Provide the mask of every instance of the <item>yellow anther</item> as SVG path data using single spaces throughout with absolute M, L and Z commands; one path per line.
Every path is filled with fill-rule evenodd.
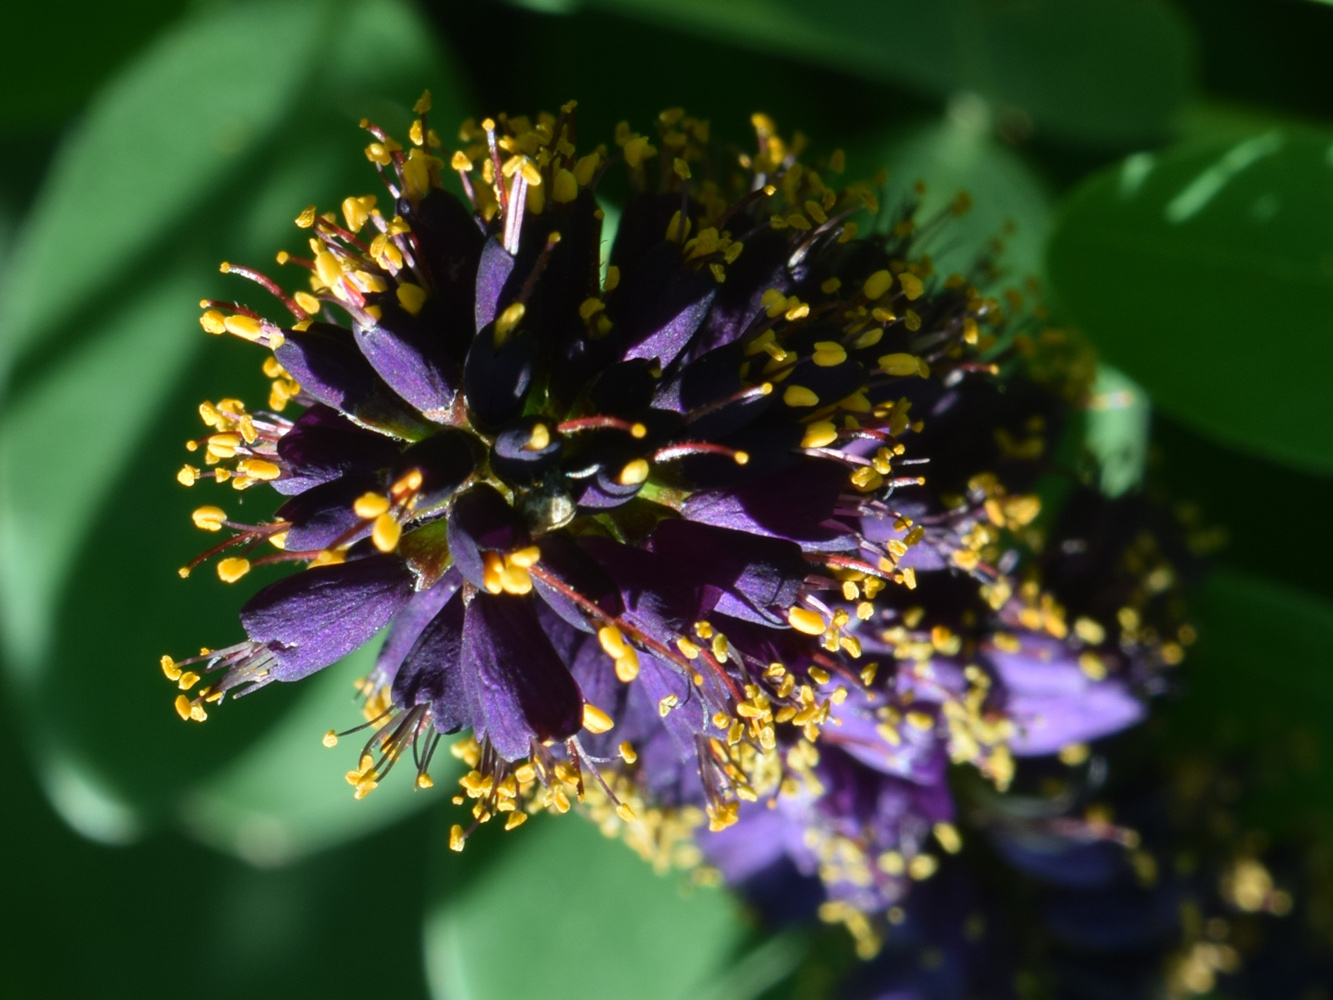
M 413 112 L 418 115 L 425 114 L 431 110 L 431 95 L 429 89 L 425 89 L 420 97 L 413 106 Z
M 624 761 L 629 764 L 634 764 L 637 760 L 637 754 L 629 741 L 624 741 L 619 744 L 618 750 L 619 754 Z
M 358 517 L 367 520 L 378 517 L 388 511 L 391 505 L 390 500 L 385 496 L 372 492 L 368 492 L 357 498 L 353 505 L 353 509 Z
M 197 481 L 202 471 L 196 467 L 186 464 L 178 472 L 176 478 L 179 483 L 187 487 L 191 486 Z
M 390 488 L 391 494 L 397 496 L 417 490 L 422 486 L 423 478 L 420 469 L 414 468 L 407 472 L 392 484 Z
M 205 331 L 212 334 L 221 334 L 226 332 L 226 318 L 223 313 L 215 309 L 209 309 L 200 316 L 200 324 Z
M 671 693 L 660 699 L 658 703 L 658 711 L 659 717 L 665 718 L 679 703 L 679 699 L 676 694 Z
M 604 302 L 600 299 L 596 297 L 589 297 L 582 302 L 579 308 L 579 312 L 580 318 L 586 321 L 595 315 L 604 310 L 605 306 Z
M 516 302 L 507 307 L 495 321 L 495 336 L 496 346 L 502 345 L 511 333 L 523 319 L 526 311 L 523 303 Z
M 192 512 L 191 517 L 195 526 L 201 529 L 215 532 L 221 530 L 227 514 L 220 508 L 215 506 L 202 506 Z
M 248 559 L 241 557 L 232 557 L 220 561 L 217 566 L 217 574 L 224 583 L 233 583 L 245 576 L 251 570 L 251 565 Z
M 337 257 L 329 251 L 322 251 L 315 256 L 316 272 L 320 280 L 326 285 L 334 288 L 341 279 L 343 274 L 341 265 Z
M 632 424 L 630 430 L 631 436 L 636 439 L 641 439 L 645 437 L 647 433 L 647 426 L 637 422 Z
M 785 388 L 783 395 L 783 400 L 786 405 L 792 407 L 812 407 L 818 405 L 819 397 L 809 388 L 797 385 L 790 385 Z
M 425 133 L 422 121 L 419 118 L 414 120 L 409 127 L 409 138 L 412 143 L 417 146 L 424 146 L 425 142 Z
M 590 703 L 585 703 L 583 710 L 583 727 L 593 734 L 605 733 L 614 727 L 614 722 L 609 715 L 596 706 Z
M 434 783 L 429 774 L 421 771 L 417 776 L 415 780 L 415 785 L 418 790 L 427 790 L 433 787 Z
M 380 552 L 392 552 L 397 546 L 401 535 L 401 525 L 390 513 L 381 513 L 375 520 L 372 530 L 372 542 Z
M 923 284 L 920 278 L 908 271 L 904 271 L 899 276 L 899 282 L 908 301 L 914 301 L 922 296 L 924 289 Z
M 833 152 L 829 159 L 828 168 L 830 172 L 840 174 L 845 171 L 846 163 L 845 153 L 842 149 L 838 149 Z
M 396 292 L 396 296 L 400 305 L 405 311 L 414 316 L 419 314 L 427 299 L 427 294 L 424 289 L 413 283 L 405 282 L 398 285 Z
M 617 477 L 617 482 L 623 486 L 637 485 L 646 481 L 650 473 L 649 463 L 643 459 L 634 459 L 627 463 L 621 470 Z
M 430 187 L 430 174 L 431 164 L 440 162 L 420 149 L 411 149 L 402 167 L 403 181 L 406 194 L 411 198 L 417 200 L 425 196 Z
M 349 197 L 344 200 L 341 207 L 348 230 L 353 233 L 359 232 L 364 226 L 376 204 L 377 200 L 373 195 L 358 197 Z
M 193 714 L 193 706 L 191 701 L 187 696 L 182 694 L 176 697 L 174 704 L 175 709 L 182 720 L 189 721 Z
M 534 545 L 517 550 L 506 557 L 506 562 L 516 567 L 526 569 L 537 564 L 541 556 L 541 551 L 538 546 Z
M 331 729 L 322 736 L 322 745 L 328 748 L 332 748 L 336 746 L 339 738 L 338 738 L 337 732 Z
M 267 481 L 275 480 L 281 476 L 281 468 L 274 463 L 261 459 L 250 458 L 241 460 L 238 464 L 238 472 L 252 479 Z
M 819 613 L 809 609 L 793 606 L 788 613 L 788 621 L 794 629 L 803 633 L 816 636 L 822 635 L 827 627 L 825 621 Z
M 816 365 L 822 367 L 833 367 L 841 364 L 847 360 L 847 352 L 841 344 L 835 341 L 821 341 L 814 344 L 813 360 Z
M 904 325 L 908 331 L 913 332 L 920 330 L 922 323 L 921 316 L 912 309 L 906 309 L 904 316 Z
M 321 309 L 321 302 L 313 295 L 304 291 L 298 291 L 293 295 L 299 307 L 309 315 L 317 315 Z
M 624 653 L 615 659 L 614 669 L 618 679 L 624 683 L 630 683 L 638 676 L 640 667 L 637 652 L 633 647 L 626 646 Z
M 806 213 L 817 223 L 821 225 L 827 222 L 827 215 L 820 204 L 812 200 L 807 200 L 803 206 Z
M 689 167 L 684 159 L 678 157 L 673 159 L 673 171 L 680 180 L 689 180 L 692 175 Z
M 617 266 L 612 265 L 607 267 L 607 271 L 603 285 L 603 291 L 608 293 L 614 290 L 618 286 L 620 278 L 620 272 Z
M 682 232 L 682 218 L 680 210 L 675 210 L 666 230 L 665 239 L 676 242 L 684 242 L 689 236 L 692 226 L 692 220 L 687 217 L 684 220 Z
M 879 357 L 878 362 L 881 369 L 887 374 L 895 376 L 905 376 L 922 375 L 922 368 L 928 375 L 929 369 L 922 359 L 914 355 L 906 353 L 894 353 Z
M 523 446 L 524 450 L 533 451 L 540 451 L 548 447 L 551 441 L 549 429 L 545 424 L 537 423 L 531 430 L 529 439 Z
M 952 854 L 958 853 L 962 846 L 961 837 L 957 829 L 953 824 L 946 822 L 938 822 L 932 827 L 936 839 L 947 853 Z
M 701 647 L 687 638 L 681 635 L 676 641 L 677 647 L 683 655 L 692 660 L 698 658 L 701 652 Z
M 1106 634 L 1104 627 L 1094 620 L 1087 617 L 1079 617 L 1074 624 L 1074 630 L 1076 635 L 1085 642 L 1091 645 L 1099 645 L 1105 640 Z
M 450 165 L 452 169 L 456 171 L 469 172 L 474 169 L 474 165 L 464 152 L 460 150 L 452 154 Z
M 304 229 L 311 228 L 314 224 L 316 217 L 316 205 L 309 205 L 302 211 L 294 221 L 297 226 Z
M 256 341 L 262 333 L 262 323 L 254 317 L 238 314 L 225 317 L 224 324 L 225 330 L 237 336 L 250 341 Z
M 552 185 L 552 201 L 563 204 L 574 201 L 578 195 L 579 183 L 574 172 L 563 168 L 556 172 Z
M 655 154 L 657 150 L 651 145 L 646 137 L 639 136 L 629 140 L 623 147 L 623 153 L 626 164 L 632 168 L 638 168 L 646 158 Z
M 451 826 L 449 841 L 449 846 L 452 851 L 461 852 L 464 848 L 466 839 L 462 825 L 455 824 Z M 524 815 L 519 813 L 511 814 L 512 815 Z
M 877 300 L 885 294 L 892 285 L 893 278 L 889 270 L 879 270 L 866 279 L 863 285 L 863 292 L 866 298 L 871 301 Z
M 628 648 L 623 636 L 619 629 L 611 625 L 602 627 L 598 631 L 598 639 L 604 651 L 614 659 L 620 658 Z
M 174 661 L 170 656 L 165 655 L 160 658 L 160 666 L 165 676 L 172 681 L 176 681 L 182 676 L 182 670 Z
M 516 810 L 511 812 L 507 815 L 504 827 L 504 831 L 510 831 L 520 826 L 527 821 L 528 815 L 524 812 Z

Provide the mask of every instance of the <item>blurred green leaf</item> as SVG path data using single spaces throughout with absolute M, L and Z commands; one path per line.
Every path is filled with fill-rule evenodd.
M 538 819 L 509 835 L 484 826 L 473 839 L 509 837 L 500 860 L 459 887 L 456 883 L 475 845 L 455 857 L 441 841 L 440 896 L 427 914 L 425 932 L 427 976 L 436 1000 L 580 1000 L 586 997 L 616 996 L 647 1000 L 680 1000 L 697 995 L 724 966 L 744 934 L 735 902 L 721 890 L 687 887 L 679 874 L 659 876 L 622 843 L 608 839 L 581 816 Z
M 8 45 L 5 59 L 0 62 L 0 129 L 8 130 L 56 124 L 75 111 L 102 79 L 141 46 L 156 30 L 180 14 L 187 5 L 186 0 L 138 0 L 129 4 L 98 4 L 58 2 L 8 4 L 5 28 L 10 38 L 30 39 L 33 43 Z
M 984 0 L 937 0 L 933 4 L 900 0 L 700 0 L 585 0 L 587 5 L 621 12 L 759 49 L 774 51 L 878 80 L 894 81 L 943 98 L 967 89 L 982 95 L 996 110 L 1034 121 L 1039 128 L 1084 142 L 1122 144 L 1164 134 L 1189 91 L 1193 72 L 1193 45 L 1188 25 L 1173 7 L 1158 0 L 1032 0 L 1022 3 L 997 3 Z
M 174 796 L 255 736 L 294 695 L 282 685 L 224 711 L 207 726 L 184 730 L 169 708 L 171 692 L 153 666 L 158 656 L 225 642 L 237 636 L 236 609 L 271 573 L 226 589 L 206 569 L 182 583 L 174 569 L 206 544 L 189 526 L 189 509 L 215 501 L 249 520 L 263 518 L 273 498 L 202 484 L 192 496 L 173 481 L 184 439 L 199 433 L 198 400 L 236 394 L 258 403 L 267 396 L 257 352 L 238 341 L 209 338 L 196 325 L 199 298 L 240 296 L 267 310 L 271 305 L 253 285 L 216 273 L 221 258 L 260 264 L 295 233 L 290 221 L 310 201 L 326 206 L 381 186 L 363 155 L 357 121 L 364 114 L 401 129 L 411 117 L 405 108 L 430 84 L 443 122 L 457 120 L 457 87 L 440 71 L 427 27 L 403 0 L 352 0 L 323 4 L 257 4 L 211 9 L 152 47 L 95 105 L 83 132 L 72 138 L 16 245 L 6 289 L 22 288 L 27 306 L 6 313 L 0 346 L 29 343 L 0 422 L 0 643 L 51 800 L 81 831 L 116 841 L 172 810 Z M 226 157 L 206 145 L 225 132 L 227 108 L 250 124 L 249 157 Z M 230 77 L 230 72 L 288 80 L 281 92 Z M 209 109 L 202 126 L 177 99 L 177 91 Z M 70 318 L 59 318 L 96 289 L 95 305 Z M 162 182 L 170 189 L 165 207 L 152 196 Z M 111 204 L 93 203 L 89 185 Z
M 922 126 L 890 142 L 873 162 L 853 165 L 849 175 L 868 174 L 882 164 L 889 169 L 883 202 L 891 207 L 910 195 L 918 180 L 927 187 L 917 219 L 922 222 L 947 209 L 961 190 L 967 192 L 973 203 L 969 211 L 941 228 L 937 237 L 925 246 L 940 273 L 964 272 L 992 239 L 1003 238 L 1006 248 L 1001 263 L 1013 284 L 1041 273 L 1043 248 L 1051 222 L 1050 200 L 1041 182 L 1018 154 L 995 139 L 984 103 L 973 97 L 954 100 L 942 121 Z
M 1085 443 L 1097 460 L 1101 470 L 1099 485 L 1103 493 L 1112 497 L 1118 496 L 1138 486 L 1142 480 L 1147 460 L 1151 413 L 1151 405 L 1147 393 L 1125 374 L 1112 366 L 1101 363 L 1097 368 L 1086 418 Z
M 414 790 L 415 771 L 410 761 L 403 762 L 370 796 L 355 802 L 343 772 L 357 768 L 362 744 L 375 730 L 344 738 L 334 749 L 325 748 L 320 739 L 330 728 L 347 729 L 362 722 L 352 683 L 372 669 L 379 643 L 371 643 L 309 681 L 302 700 L 237 759 L 186 797 L 182 805 L 184 822 L 202 840 L 263 867 L 283 864 L 378 829 L 412 812 L 448 798 L 460 767 L 448 753 L 437 753 L 433 770 L 436 790 Z
M 1069 201 L 1049 246 L 1048 267 L 1058 298 L 1109 359 L 1148 389 L 1158 406 L 1221 441 L 1313 471 L 1333 473 L 1333 408 L 1328 405 L 1328 387 L 1333 378 L 1333 340 L 1326 302 L 1333 290 L 1333 163 L 1333 134 L 1281 129 L 1252 136 L 1246 140 L 1172 149 L 1158 156 L 1142 153 L 1085 183 Z
M 1169 732 L 1183 748 L 1217 745 L 1240 756 L 1254 772 L 1247 781 L 1244 803 L 1249 821 L 1269 830 L 1287 829 L 1314 814 L 1333 821 L 1333 603 L 1262 577 L 1225 569 L 1213 572 L 1191 600 L 1191 614 L 1198 623 L 1199 640 L 1186 664 L 1187 695 L 1168 710 Z
M 0 366 L 41 339 L 48 345 L 53 326 L 86 305 L 91 295 L 115 291 L 119 279 L 156 244 L 265 141 L 298 100 L 326 34 L 334 27 L 331 2 L 299 0 L 283 4 L 264 2 L 222 6 L 170 29 L 95 98 L 82 125 L 62 147 L 21 236 L 0 294 L 4 307 L 0 336 Z

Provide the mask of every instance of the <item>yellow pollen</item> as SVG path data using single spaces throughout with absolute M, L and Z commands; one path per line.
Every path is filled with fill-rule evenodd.
M 637 754 L 629 741 L 625 741 L 620 743 L 618 748 L 619 754 L 624 761 L 629 764 L 634 764 L 637 760 Z
M 250 316 L 238 314 L 226 317 L 224 321 L 225 330 L 237 336 L 250 341 L 256 341 L 262 332 L 262 325 L 260 321 Z
M 605 652 L 614 659 L 623 655 L 627 647 L 622 634 L 615 626 L 607 625 L 598 630 L 598 639 Z
M 361 496 L 354 502 L 353 509 L 358 517 L 364 519 L 373 519 L 388 511 L 391 505 L 389 499 L 382 495 L 371 492 L 367 492 Z
M 419 314 L 427 299 L 427 293 L 420 286 L 407 282 L 397 285 L 396 296 L 399 303 L 405 311 L 414 316 Z
M 495 321 L 495 338 L 497 347 L 502 345 L 510 334 L 521 321 L 525 314 L 525 306 L 521 303 L 513 303 L 505 309 Z
M 820 448 L 828 446 L 836 440 L 838 432 L 836 426 L 830 421 L 818 421 L 807 426 L 801 445 L 804 448 Z
M 169 656 L 165 655 L 160 658 L 160 665 L 164 674 L 169 680 L 174 681 L 178 680 L 182 673 L 181 668 L 175 664 L 174 660 Z
M 833 341 L 822 341 L 815 343 L 814 348 L 813 360 L 816 365 L 822 367 L 834 367 L 846 361 L 847 353 L 845 349 L 840 343 Z
M 962 847 L 961 837 L 956 827 L 947 822 L 937 822 L 933 828 L 934 835 L 945 851 L 950 854 L 956 854 Z
M 914 376 L 927 377 L 930 369 L 924 360 L 914 355 L 905 353 L 893 353 L 878 358 L 879 367 L 887 374 L 895 376 Z
M 223 526 L 222 522 L 226 520 L 226 514 L 222 509 L 215 506 L 202 506 L 193 511 L 191 515 L 194 525 L 201 529 L 215 532 L 220 530 Z
M 225 317 L 221 312 L 215 309 L 209 309 L 200 316 L 200 324 L 205 331 L 212 334 L 221 334 L 226 332 Z
M 337 257 L 328 251 L 322 251 L 315 258 L 316 272 L 320 280 L 326 285 L 335 288 L 343 276 L 342 267 Z
M 617 266 L 612 265 L 607 268 L 605 280 L 603 282 L 603 291 L 608 293 L 614 290 L 618 286 L 620 278 L 620 272 Z
M 634 459 L 625 465 L 621 470 L 616 481 L 623 486 L 639 485 L 648 479 L 650 471 L 649 463 L 643 459 Z
M 624 683 L 631 683 L 639 674 L 639 663 L 636 649 L 627 645 L 623 654 L 615 659 L 615 671 L 618 679 Z
M 883 296 L 891 286 L 894 279 L 888 270 L 881 270 L 872 274 L 863 285 L 863 293 L 868 300 L 873 301 Z
M 322 738 L 322 745 L 328 748 L 332 748 L 336 746 L 338 742 L 338 734 L 333 730 L 331 729 L 326 732 Z
M 505 821 L 504 830 L 509 831 L 521 826 L 528 818 L 527 813 L 517 810 L 509 813 Z
M 309 205 L 301 212 L 295 220 L 295 224 L 300 228 L 311 228 L 314 224 L 316 216 L 316 205 Z
M 387 553 L 392 551 L 397 547 L 401 534 L 401 525 L 390 513 L 381 513 L 375 520 L 372 530 L 372 542 L 379 551 Z
M 899 277 L 899 281 L 905 295 L 909 301 L 914 301 L 922 296 L 924 291 L 923 284 L 920 278 L 908 271 L 904 271 Z
M 803 633 L 816 636 L 822 635 L 826 628 L 826 624 L 821 615 L 812 610 L 800 607 L 792 607 L 788 613 L 788 621 L 794 629 Z
M 251 570 L 251 565 L 248 559 L 241 557 L 232 557 L 220 561 L 217 566 L 217 574 L 224 583 L 233 583 L 245 576 Z
M 191 700 L 187 696 L 182 694 L 177 696 L 174 703 L 175 709 L 182 720 L 189 721 L 193 713 Z
M 534 451 L 540 451 L 546 448 L 550 445 L 551 439 L 549 430 L 545 424 L 538 423 L 531 429 L 529 440 L 523 446 L 525 450 Z
M 614 722 L 609 715 L 596 706 L 590 703 L 585 703 L 583 710 L 583 727 L 593 734 L 605 733 L 614 727 Z
M 318 314 L 321 308 L 321 302 L 313 295 L 304 291 L 298 291 L 293 294 L 297 303 L 303 311 L 312 316 Z
M 462 826 L 458 824 L 453 824 L 450 831 L 449 844 L 450 850 L 457 852 L 461 852 L 465 844 L 465 836 Z M 516 813 L 512 815 L 522 815 Z
M 252 479 L 268 481 L 279 478 L 281 474 L 281 468 L 276 464 L 260 459 L 244 459 L 238 463 L 238 472 Z
M 784 391 L 783 400 L 786 405 L 792 407 L 810 407 L 818 405 L 819 397 L 809 388 L 797 385 L 788 385 Z
M 552 187 L 552 200 L 557 203 L 568 203 L 574 201 L 578 195 L 578 180 L 572 171 L 562 168 L 556 172 Z

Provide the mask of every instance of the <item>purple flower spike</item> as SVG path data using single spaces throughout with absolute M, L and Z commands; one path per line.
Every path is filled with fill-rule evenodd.
M 803 160 L 765 115 L 754 115 L 757 153 L 715 146 L 707 122 L 674 110 L 659 115 L 652 136 L 617 128 L 615 144 L 576 149 L 576 110 L 465 126 L 458 150 L 435 150 L 424 100 L 406 148 L 372 125 L 368 155 L 391 186 L 391 211 L 362 196 L 343 203 L 343 226 L 310 209 L 298 221 L 315 247 L 313 289 L 281 298 L 296 320 L 286 328 L 210 302 L 205 329 L 238 332 L 268 348 L 269 410 L 250 412 L 234 398 L 203 404 L 209 435 L 193 445 L 218 480 L 243 490 L 269 483 L 288 500 L 273 519 L 244 525 L 211 504 L 193 512 L 200 528 L 231 533 L 210 551 L 225 582 L 278 563 L 306 568 L 264 589 L 241 613 L 244 641 L 162 668 L 182 690 L 179 714 L 200 721 L 221 700 L 316 670 L 390 627 L 376 666 L 358 687 L 370 736 L 349 779 L 358 798 L 376 787 L 396 760 L 413 759 L 421 789 L 444 733 L 467 768 L 454 797 L 471 811 L 450 837 L 460 851 L 473 828 L 499 818 L 510 829 L 538 811 L 584 811 L 664 868 L 711 858 L 732 883 L 747 885 L 778 868 L 818 880 L 824 918 L 846 924 L 868 955 L 892 911 L 962 840 L 951 786 L 1001 796 L 1037 755 L 1050 767 L 1074 767 L 1093 752 L 1086 744 L 1133 724 L 1192 634 L 1178 622 L 1177 569 L 1153 542 L 1146 502 L 1106 502 L 1072 482 L 1066 511 L 1044 511 L 1034 485 L 1071 477 L 1075 444 L 1059 437 L 1089 395 L 1090 353 L 1002 284 L 991 243 L 962 274 L 935 273 L 931 246 L 966 200 L 919 226 L 915 196 L 882 213 L 868 186 L 841 183 L 842 154 Z M 600 180 L 614 169 L 630 192 L 604 261 Z

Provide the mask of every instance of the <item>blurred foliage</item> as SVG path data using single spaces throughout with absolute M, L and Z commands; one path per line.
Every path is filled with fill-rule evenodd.
M 0 641 L 5 747 L 14 775 L 5 833 L 18 926 L 5 940 L 0 982 L 4 995 L 364 995 L 374 990 L 464 1000 L 519 996 L 824 997 L 849 958 L 838 937 L 758 937 L 720 891 L 686 893 L 577 819 L 474 838 L 463 856 L 447 852 L 446 772 L 433 796 L 394 782 L 355 804 L 320 733 L 358 721 L 350 683 L 367 661 L 343 663 L 307 684 L 225 706 L 205 727 L 181 727 L 156 657 L 236 638 L 235 606 L 264 576 L 227 589 L 208 573 L 182 582 L 173 571 L 201 545 L 187 512 L 202 501 L 254 506 L 251 495 L 189 495 L 173 482 L 199 399 L 263 393 L 256 353 L 206 338 L 196 327 L 196 301 L 252 293 L 215 271 L 223 258 L 259 265 L 295 236 L 288 223 L 310 201 L 326 207 L 379 186 L 361 155 L 361 115 L 402 133 L 421 87 L 432 87 L 441 135 L 466 114 L 553 108 L 576 96 L 585 137 L 677 104 L 710 116 L 722 140 L 748 144 L 748 114 L 760 108 L 823 147 L 843 146 L 860 172 L 888 166 L 887 198 L 922 179 L 935 205 L 966 187 L 976 207 L 936 259 L 948 268 L 981 239 L 1004 234 L 1013 278 L 1045 272 L 1053 296 L 1107 356 L 1085 424 L 1111 493 L 1148 481 L 1187 502 L 1196 533 L 1231 539 L 1194 606 L 1202 638 L 1163 726 L 1166 744 L 1247 759 L 1255 791 L 1241 815 L 1274 837 L 1327 829 L 1332 803 L 1329 670 L 1333 667 L 1333 541 L 1316 520 L 1333 504 L 1329 296 L 1333 98 L 1325 79 L 1333 16 L 1328 4 L 1261 0 L 530 0 L 521 3 L 382 0 L 159 0 L 131 5 L 27 4 L 6 13 L 12 45 L 0 69 Z M 1162 408 L 1147 455 L 1145 389 Z

